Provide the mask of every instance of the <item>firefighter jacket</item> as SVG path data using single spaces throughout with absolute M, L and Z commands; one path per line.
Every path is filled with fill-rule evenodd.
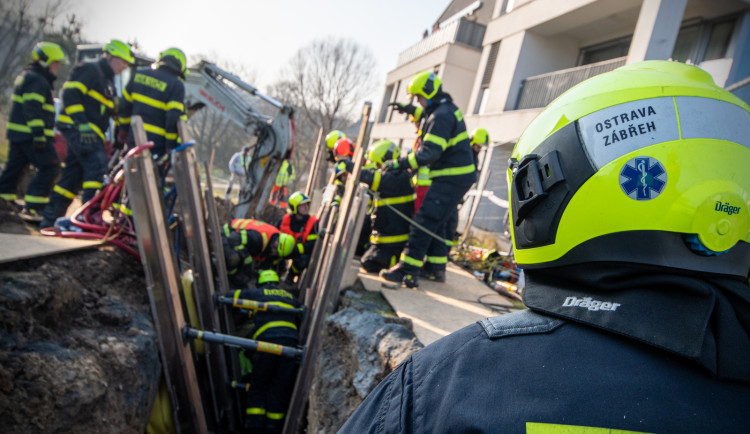
M 282 232 L 293 236 L 298 244 L 297 251 L 301 254 L 310 254 L 318 237 L 318 219 L 314 216 L 310 215 L 302 216 L 302 219 L 295 218 L 294 215 L 287 213 L 278 221 L 276 227 Z M 302 246 L 300 251 L 299 243 Z
M 105 57 L 93 62 L 84 62 L 77 64 L 71 73 L 70 79 L 63 84 L 62 108 L 58 118 L 57 126 L 61 129 L 75 128 L 79 125 L 88 123 L 104 142 L 106 132 L 109 126 L 109 119 L 114 115 L 116 96 L 113 83 L 114 73 Z
M 54 141 L 54 124 L 55 112 L 53 94 L 53 84 L 56 77 L 38 63 L 34 63 L 21 73 L 15 80 L 11 111 L 7 127 L 7 139 L 12 142 L 31 142 L 36 137 L 45 136 L 48 142 Z
M 254 261 L 263 264 L 271 261 L 271 256 L 269 246 L 278 236 L 279 230 L 275 227 L 267 223 L 258 220 L 250 219 L 235 219 L 230 223 L 223 226 L 222 241 L 229 250 L 239 253 L 242 261 L 241 266 L 246 266 Z M 227 270 L 230 275 L 234 274 L 238 271 L 236 268 Z
M 397 212 L 412 218 L 416 196 L 409 171 L 404 170 L 394 171 L 362 170 L 360 174 L 360 181 L 368 185 L 376 195 L 373 201 L 374 210 L 372 214 L 372 234 L 369 241 L 374 244 L 386 244 L 406 242 L 408 238 L 410 223 Z
M 119 117 L 121 125 L 126 126 L 130 125 L 131 116 L 138 115 L 142 117 L 146 133 L 149 141 L 153 141 L 155 149 L 165 152 L 174 148 L 178 140 L 177 122 L 184 116 L 184 106 L 185 90 L 183 82 L 177 74 L 169 66 L 162 65 L 155 69 L 148 67 L 139 68 L 124 90 L 120 104 Z
M 419 144 L 407 156 L 398 158 L 398 167 L 409 167 L 414 170 L 424 166 L 429 166 L 430 170 L 429 178 L 434 180 L 438 178 L 443 181 L 447 181 L 462 185 L 466 184 L 470 185 L 474 181 L 476 168 L 473 157 L 469 139 L 462 113 L 452 101 L 447 93 L 439 92 L 432 100 L 431 104 L 425 111 L 426 120 L 418 140 Z
M 537 432 L 597 433 L 614 432 L 691 433 L 746 433 L 750 420 L 747 404 L 750 400 L 750 290 L 745 279 L 684 273 L 678 274 L 651 267 L 614 264 L 620 271 L 601 263 L 582 266 L 549 270 L 526 270 L 524 301 L 531 309 L 487 319 L 462 329 L 412 355 L 373 390 L 339 432 L 352 433 L 375 432 L 490 432 L 494 433 Z
M 272 342 L 281 337 L 292 338 L 298 341 L 299 337 L 298 328 L 301 322 L 301 314 L 282 312 L 257 311 L 252 316 L 254 323 L 251 339 Z M 278 282 L 269 282 L 253 289 L 238 290 L 234 292 L 234 298 L 247 299 L 293 309 L 299 309 L 301 304 L 293 295 L 279 287 Z

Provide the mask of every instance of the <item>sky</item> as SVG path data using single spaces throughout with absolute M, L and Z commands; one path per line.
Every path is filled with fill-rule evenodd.
M 256 77 L 257 83 L 249 83 L 262 91 L 275 80 L 279 72 L 290 60 L 297 51 L 313 40 L 330 36 L 351 38 L 371 51 L 377 62 L 375 76 L 378 81 L 376 89 L 369 98 L 375 106 L 381 101 L 386 73 L 395 68 L 398 54 L 421 40 L 424 30 L 430 28 L 451 0 L 170 0 L 130 0 L 114 2 L 110 0 L 67 0 L 68 9 L 65 14 L 74 13 L 83 23 L 83 37 L 90 42 L 105 42 L 112 38 L 139 42 L 140 53 L 154 58 L 165 48 L 173 46 L 181 48 L 190 60 L 200 53 L 218 64 L 239 65 Z

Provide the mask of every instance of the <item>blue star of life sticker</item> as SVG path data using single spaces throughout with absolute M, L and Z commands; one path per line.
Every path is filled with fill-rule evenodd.
M 666 186 L 667 180 L 667 174 L 663 165 L 657 160 L 651 157 L 641 156 L 629 160 L 622 168 L 619 179 L 621 188 L 631 199 L 638 200 L 650 200 L 659 196 Z

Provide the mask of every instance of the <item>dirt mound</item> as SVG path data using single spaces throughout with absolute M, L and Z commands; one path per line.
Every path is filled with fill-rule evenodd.
M 115 247 L 102 247 L 0 265 L 0 424 L 7 433 L 52 432 L 144 432 L 158 384 L 160 367 L 145 281 L 140 263 Z M 21 233 L 37 233 L 14 214 L 12 205 L 0 202 L 0 232 Z

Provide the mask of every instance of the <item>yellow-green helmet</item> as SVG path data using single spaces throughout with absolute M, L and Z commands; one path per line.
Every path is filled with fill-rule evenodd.
M 508 172 L 512 238 L 516 261 L 524 268 L 540 268 L 601 261 L 635 263 L 747 277 L 750 259 L 750 107 L 736 96 L 715 85 L 708 73 L 694 66 L 669 61 L 647 61 L 625 66 L 587 80 L 564 93 L 537 116 L 525 130 L 512 153 Z
M 280 257 L 287 257 L 291 255 L 295 246 L 296 242 L 294 237 L 288 234 L 284 233 L 280 233 L 279 236 L 278 253 Z
M 132 50 L 129 44 L 116 39 L 112 39 L 103 47 L 103 51 L 115 57 L 121 58 L 125 61 L 130 64 L 135 64 L 135 59 L 132 53 Z
M 159 65 L 164 65 L 170 68 L 184 78 L 186 74 L 186 58 L 184 52 L 178 48 L 171 47 L 160 53 L 158 61 Z
M 288 208 L 289 212 L 293 214 L 297 214 L 298 210 L 298 206 L 305 203 L 310 203 L 310 198 L 304 194 L 300 191 L 296 191 L 290 196 L 288 200 Z
M 333 130 L 327 134 L 325 139 L 327 148 L 333 150 L 335 146 L 339 139 L 345 138 L 347 136 L 339 130 Z
M 440 90 L 442 82 L 441 81 L 434 72 L 425 71 L 415 75 L 410 82 L 407 88 L 407 92 L 410 96 L 417 95 L 421 95 L 428 100 L 432 99 L 435 95 Z
M 381 165 L 385 164 L 385 162 L 399 157 L 400 153 L 399 147 L 389 140 L 379 140 L 372 144 L 367 156 L 369 160 Z
M 270 270 L 261 270 L 259 274 L 258 281 L 258 285 L 263 284 L 269 282 L 279 282 L 279 278 L 277 273 L 273 270 L 268 269 Z
M 52 63 L 56 61 L 67 63 L 66 55 L 63 49 L 59 45 L 55 43 L 42 41 L 36 44 L 32 52 L 32 57 L 33 61 L 38 62 L 42 67 L 47 67 Z
M 487 146 L 489 143 L 489 135 L 487 131 L 483 128 L 478 128 L 473 131 L 471 142 L 470 146 L 477 145 Z

